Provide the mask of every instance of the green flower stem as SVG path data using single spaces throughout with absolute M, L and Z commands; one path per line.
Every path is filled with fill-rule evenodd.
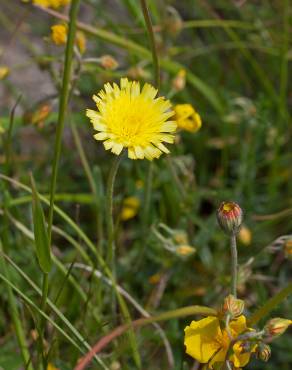
M 286 287 L 284 288 L 273 297 L 271 298 L 260 308 L 249 318 L 248 323 L 249 326 L 253 326 L 257 324 L 262 318 L 266 316 L 273 310 L 286 298 L 291 294 L 292 294 L 292 283 L 291 283 Z
M 54 203 L 56 188 L 57 175 L 62 143 L 62 136 L 64 127 L 66 111 L 68 102 L 69 94 L 71 70 L 73 58 L 73 51 L 75 38 L 77 17 L 80 1 L 81 0 L 72 0 L 70 9 L 68 38 L 66 46 L 63 78 L 61 91 L 60 95 L 59 110 L 56 135 L 52 168 L 52 174 L 50 188 L 50 201 L 48 221 L 48 233 L 49 245 L 51 244 L 52 228 L 53 223 Z M 48 274 L 44 274 L 43 279 L 41 305 L 41 310 L 45 312 L 47 298 L 48 296 L 49 283 L 48 278 Z M 42 341 L 45 321 L 42 315 L 40 322 L 40 341 Z M 43 364 L 44 370 L 46 369 L 46 360 L 43 353 Z
M 40 357 L 41 355 L 42 361 L 42 368 L 39 362 L 39 365 L 38 363 L 39 369 L 47 370 L 47 358 L 44 347 L 43 343 L 45 327 L 45 320 L 44 316 L 40 316 L 39 328 L 38 349 L 38 357 Z M 42 291 L 41 300 L 41 305 L 40 307 L 41 311 L 45 311 L 48 295 L 49 282 L 47 273 L 43 273 Z
M 17 306 L 17 302 L 13 293 L 11 286 L 7 284 L 8 305 L 9 307 L 10 315 L 11 315 L 19 347 L 23 361 L 25 369 L 30 370 L 34 369 L 31 362 L 31 358 L 26 341 L 26 337 L 18 310 Z M 1 254 L 0 261 L 1 270 L 3 271 L 3 276 L 9 281 L 9 272 L 7 268 L 6 262 L 2 255 L 3 249 L 1 239 L 0 242 L 0 250 Z
M 154 74 L 154 84 L 155 86 L 159 91 L 160 87 L 160 69 L 158 56 L 154 33 L 152 24 L 149 11 L 147 5 L 147 0 L 140 0 L 142 10 L 147 29 L 152 55 Z
M 113 197 L 114 185 L 117 172 L 119 166 L 123 155 L 120 155 L 115 157 L 108 177 L 106 195 L 106 214 L 107 236 L 108 245 L 107 248 L 108 253 L 107 256 L 107 263 L 111 270 L 115 280 L 115 250 L 114 233 L 113 210 Z
M 64 69 L 62 85 L 60 96 L 59 109 L 55 144 L 54 151 L 54 156 L 53 161 L 51 182 L 50 189 L 50 202 L 48 222 L 48 231 L 49 243 L 51 243 L 52 226 L 53 222 L 54 204 L 58 167 L 60 157 L 62 142 L 62 136 L 64 127 L 66 110 L 67 108 L 69 94 L 71 70 L 73 58 L 74 40 L 75 40 L 76 26 L 77 17 L 80 1 L 81 0 L 72 0 L 70 9 L 69 22 L 69 28 L 65 54 Z
M 153 164 L 151 161 L 148 165 L 148 169 L 146 177 L 145 189 L 144 198 L 144 205 L 142 217 L 142 231 L 144 238 L 147 234 L 147 229 L 149 217 L 151 200 L 152 187 L 153 169 Z
M 236 235 L 237 234 L 233 233 L 230 238 L 231 254 L 231 292 L 234 296 L 236 299 L 237 295 L 237 279 L 238 259 L 237 246 L 236 239 Z

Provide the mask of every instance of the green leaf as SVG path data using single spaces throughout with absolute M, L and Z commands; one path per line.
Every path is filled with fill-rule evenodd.
M 31 175 L 32 201 L 33 218 L 34 230 L 34 236 L 36 252 L 37 257 L 39 264 L 41 268 L 44 273 L 50 273 L 52 263 L 51 260 L 50 248 L 47 230 L 45 222 L 45 219 L 43 211 L 36 188 L 36 186 L 32 174 Z

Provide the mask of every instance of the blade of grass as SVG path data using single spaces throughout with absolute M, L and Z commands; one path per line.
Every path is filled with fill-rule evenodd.
M 44 319 L 51 323 L 53 327 L 67 339 L 69 343 L 70 343 L 82 353 L 84 353 L 84 351 L 72 337 L 68 334 L 52 319 L 45 313 L 26 295 L 10 281 L 3 275 L 0 272 L 0 279 L 1 279 L 7 284 L 31 307 L 38 313 L 44 317 Z M 101 360 L 100 361 L 99 357 L 95 356 L 95 359 L 101 364 L 103 369 L 108 370 L 109 370 L 109 368 L 105 366 Z M 81 337 L 83 339 L 79 339 L 84 346 L 85 348 L 89 349 L 90 347 L 85 340 Z M 78 334 L 79 334 L 75 328 L 70 324 Z M 39 290 L 39 293 L 41 293 L 41 290 Z
M 76 328 L 69 321 L 50 299 L 47 300 L 48 305 L 51 309 L 56 315 L 70 331 L 88 351 L 91 347 L 89 344 Z M 31 287 L 37 294 L 41 296 L 42 291 L 30 278 L 22 269 L 11 260 L 8 256 L 4 255 L 6 259 L 10 264 L 23 278 Z M 52 324 L 55 320 L 50 319 L 48 315 L 40 309 L 37 311 L 46 319 Z M 103 368 L 108 370 L 108 369 L 100 358 L 96 357 L 96 359 Z M 23 293 L 22 297 L 26 295 Z M 55 324 L 53 325 L 58 329 Z M 80 347 L 79 348 L 80 351 Z
M 70 9 L 69 20 L 69 27 L 66 46 L 63 77 L 62 86 L 60 94 L 60 98 L 59 107 L 57 127 L 55 144 L 54 149 L 54 155 L 52 167 L 52 172 L 50 188 L 50 203 L 48 221 L 48 234 L 49 244 L 51 244 L 51 234 L 53 222 L 54 202 L 56 187 L 58 168 L 61 151 L 63 130 L 64 129 L 65 119 L 69 96 L 69 86 L 70 82 L 71 70 L 73 59 L 73 51 L 75 39 L 77 17 L 80 3 L 80 0 L 72 0 Z
M 22 325 L 22 321 L 18 311 L 18 307 L 17 301 L 14 295 L 13 290 L 10 285 L 6 283 L 9 310 L 13 323 L 15 331 L 25 369 L 30 370 L 34 370 L 33 366 L 31 362 L 31 356 L 29 352 L 28 345 L 26 341 L 26 337 L 24 329 Z M 7 267 L 3 259 L 2 254 L 0 258 L 0 264 L 2 272 L 3 270 L 3 275 L 7 280 L 11 280 Z M 0 249 L 1 255 L 3 252 L 2 242 L 0 238 Z

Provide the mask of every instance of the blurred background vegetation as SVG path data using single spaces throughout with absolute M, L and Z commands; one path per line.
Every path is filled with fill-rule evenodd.
M 292 49 L 291 41 L 292 7 L 289 1 L 205 0 L 148 0 L 153 22 L 161 66 L 161 94 L 171 99 L 173 104 L 184 103 L 192 104 L 202 117 L 202 127 L 197 133 L 179 132 L 170 157 L 164 156 L 154 162 L 153 185 L 149 219 L 151 223 L 145 234 L 142 227 L 144 190 L 148 163 L 124 159 L 118 173 L 115 191 L 115 213 L 118 266 L 118 282 L 151 314 L 196 304 L 218 307 L 228 292 L 230 280 L 230 261 L 228 241 L 216 223 L 215 212 L 221 201 L 230 199 L 238 202 L 245 211 L 244 230 L 239 238 L 240 283 L 239 296 L 246 301 L 247 310 L 252 312 L 291 280 L 292 207 L 291 94 L 290 90 Z M 56 195 L 57 204 L 104 254 L 106 247 L 104 237 L 104 191 L 112 157 L 92 137 L 93 132 L 85 113 L 87 107 L 93 108 L 91 97 L 108 81 L 117 81 L 122 77 L 149 82 L 153 81 L 152 59 L 139 1 L 133 0 L 82 0 L 78 18 L 86 43 L 84 52 L 75 52 L 70 111 L 67 115 Z M 53 45 L 50 26 L 62 22 L 62 16 L 68 14 L 68 7 L 53 10 L 42 10 L 26 2 L 0 0 L 0 131 L 0 159 L 1 173 L 30 187 L 29 172 L 33 172 L 39 193 L 48 196 L 57 114 L 59 92 L 63 66 L 64 46 Z M 83 238 L 62 215 L 55 215 L 53 241 L 54 267 L 50 275 L 50 298 L 91 345 L 115 327 L 120 318 L 111 317 L 109 289 L 77 264 L 96 266 L 95 257 Z M 12 182 L 1 178 L 0 232 L 4 251 L 25 275 L 41 286 L 41 276 L 33 246 L 31 199 L 29 192 Z M 0 325 L 0 367 L 6 370 L 23 368 L 12 324 L 6 285 L 2 281 L 0 287 L 1 306 Z M 162 339 L 149 326 L 136 333 L 144 369 L 169 369 Z M 50 363 L 60 369 L 72 369 L 81 353 L 47 322 L 47 332 Z M 191 318 L 167 321 L 162 325 L 174 355 L 175 369 L 193 369 L 193 362 L 184 354 L 183 329 Z M 246 369 L 291 369 L 291 331 L 272 344 L 272 358 L 266 365 L 254 359 Z M 113 369 L 135 369 L 128 342 L 121 338 L 115 346 L 106 349 L 103 359 Z M 31 353 L 35 357 L 35 318 L 37 314 L 23 299 L 15 296 Z M 38 305 L 39 295 L 17 270 L 6 262 L 11 282 Z M 286 300 L 272 315 L 291 318 L 291 300 Z M 176 84 L 178 74 L 181 69 L 186 70 L 186 85 L 180 89 Z M 54 312 L 50 312 L 51 318 L 65 330 L 66 326 Z M 194 247 L 193 253 L 182 253 L 181 245 Z M 132 318 L 142 316 L 129 304 Z M 104 301 L 101 312 L 98 304 L 102 296 Z M 129 197 L 135 197 L 134 203 L 125 201 Z

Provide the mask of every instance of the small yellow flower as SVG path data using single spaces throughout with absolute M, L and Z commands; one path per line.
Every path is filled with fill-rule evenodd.
M 126 221 L 136 216 L 138 212 L 140 205 L 140 200 L 136 197 L 132 196 L 125 199 L 124 198 L 123 205 L 121 212 L 121 216 L 120 216 L 122 221 Z
M 210 368 L 212 369 L 214 364 L 224 362 L 231 342 L 231 340 L 226 329 L 221 329 L 219 319 L 216 317 L 212 317 L 208 317 L 198 321 L 192 321 L 190 325 L 185 328 L 185 339 L 184 343 L 186 347 L 186 353 L 188 354 L 201 363 L 208 363 Z M 235 367 L 244 367 L 249 362 L 251 354 L 256 349 L 256 345 L 252 345 L 249 352 L 242 352 L 242 342 L 238 341 L 232 346 L 233 352 L 229 359 L 233 363 Z M 235 338 L 242 333 L 249 330 L 246 325 L 246 317 L 242 315 L 231 321 L 229 327 L 230 333 L 233 338 Z
M 141 90 L 139 82 L 131 82 L 126 78 L 122 78 L 119 86 L 115 83 L 112 85 L 108 83 L 104 85 L 104 89 L 92 97 L 96 103 L 98 111 L 87 109 L 86 114 L 90 119 L 94 128 L 98 133 L 94 135 L 94 139 L 104 141 L 104 146 L 106 150 L 111 150 L 114 154 L 119 155 L 125 147 L 128 149 L 128 157 L 132 159 L 145 159 L 152 160 L 155 158 L 159 158 L 162 152 L 169 153 L 169 150 L 164 146 L 163 142 L 174 143 L 174 134 L 177 125 L 175 121 L 167 121 L 173 114 L 170 102 L 162 97 L 156 97 L 158 91 L 154 87 L 146 83 Z
M 4 79 L 5 78 L 9 75 L 10 71 L 10 69 L 6 66 L 0 66 L 0 80 Z
M 51 27 L 51 38 L 53 42 L 57 45 L 61 45 L 66 44 L 67 38 L 67 25 L 65 24 L 56 24 Z
M 59 368 L 56 368 L 53 364 L 49 363 L 48 362 L 47 369 L 48 370 L 59 370 Z
M 249 246 L 251 243 L 252 238 L 252 234 L 250 230 L 250 229 L 243 225 L 242 225 L 238 235 L 238 237 L 241 243 L 247 246 Z
M 70 3 L 70 0 L 33 0 L 33 4 L 45 7 L 51 7 L 55 9 L 59 8 L 60 7 L 65 6 Z
M 186 131 L 194 133 L 198 131 L 201 128 L 202 124 L 201 118 L 200 116 L 195 110 L 191 104 L 179 104 L 174 107 L 175 114 L 175 118 L 177 122 L 178 128 L 180 128 Z

